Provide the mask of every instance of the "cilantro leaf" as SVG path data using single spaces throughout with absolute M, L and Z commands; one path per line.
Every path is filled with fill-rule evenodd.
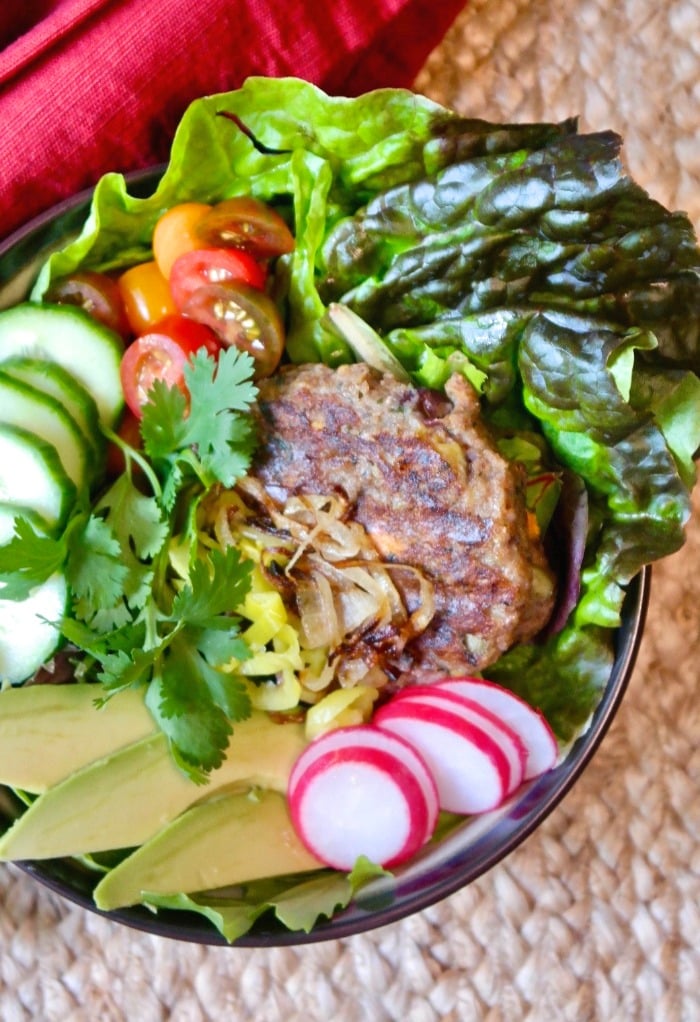
M 121 650 L 105 654 L 101 660 L 101 670 L 98 677 L 104 687 L 112 693 L 134 686 L 145 681 L 149 681 L 152 670 L 163 652 L 163 644 L 148 650 L 134 649 L 131 653 Z
M 191 397 L 190 412 L 187 422 L 186 442 L 197 449 L 199 459 L 206 474 L 211 477 L 211 482 L 219 481 L 228 488 L 248 469 L 254 448 L 254 434 L 249 419 L 237 413 L 246 413 L 258 392 L 252 381 L 253 359 L 248 354 L 231 347 L 222 352 L 216 364 L 203 350 L 197 353 L 185 370 L 185 379 Z
M 125 570 L 122 593 L 131 609 L 141 608 L 150 597 L 153 574 L 152 560 L 162 549 L 169 535 L 169 523 L 165 521 L 155 498 L 146 496 L 135 487 L 129 475 L 124 473 L 116 481 L 98 504 L 95 513 L 102 514 L 120 547 L 120 554 Z
M 207 656 L 207 652 L 212 653 L 211 647 L 207 647 L 206 638 L 209 632 L 203 632 L 199 639 L 194 639 L 188 655 L 196 662 L 196 670 L 206 688 L 213 703 L 222 709 L 232 721 L 247 719 L 251 711 L 251 703 L 246 687 L 237 676 L 225 670 L 219 669 L 219 665 L 228 663 L 233 656 L 226 656 L 226 659 L 213 663 Z M 244 643 L 233 636 L 229 648 L 218 647 L 217 653 L 231 653 L 234 648 L 237 652 Z M 249 655 L 246 647 L 245 656 Z M 188 638 L 193 635 L 190 631 Z
M 232 487 L 238 478 L 243 476 L 249 467 L 255 446 L 255 434 L 250 422 L 230 412 L 221 412 L 214 421 L 206 446 L 200 446 L 199 450 L 201 463 L 206 475 L 214 481 L 218 481 L 227 487 Z
M 90 627 L 97 635 L 108 635 L 123 629 L 132 623 L 133 617 L 126 600 L 122 598 L 111 607 L 98 610 L 90 620 Z M 80 612 L 81 607 L 77 604 L 75 610 L 76 616 Z
M 252 379 L 254 360 L 246 353 L 232 347 L 223 350 L 217 360 L 200 348 L 185 367 L 184 374 L 189 398 L 178 388 L 157 379 L 149 393 L 149 400 L 144 407 L 141 428 L 146 453 L 153 459 L 165 459 L 191 446 L 206 448 L 211 442 L 212 423 L 221 413 L 229 412 L 233 421 L 237 421 L 236 413 L 246 413 L 258 393 Z
M 103 651 L 103 645 L 102 636 L 96 632 L 94 626 L 89 626 L 76 618 L 65 616 L 61 624 L 61 633 L 67 641 L 94 658 L 99 658 L 99 654 Z
M 213 618 L 230 611 L 240 605 L 249 588 L 252 563 L 242 559 L 239 551 L 232 546 L 223 551 L 214 549 L 207 558 L 195 561 L 190 571 L 190 581 L 174 599 L 171 615 L 172 620 L 184 619 L 191 624 L 206 626 Z
M 185 381 L 192 400 L 188 426 L 189 442 L 197 442 L 194 434 L 201 435 L 202 427 L 206 433 L 209 406 L 215 414 L 224 409 L 246 413 L 257 396 L 257 388 L 253 382 L 254 359 L 248 354 L 232 346 L 223 350 L 216 361 L 201 348 L 184 369 Z
M 57 539 L 37 533 L 29 519 L 19 516 L 15 521 L 13 538 L 6 544 L 0 547 L 0 580 L 3 599 L 14 600 L 25 600 L 34 588 L 43 583 L 63 566 L 66 556 L 66 546 L 62 539 Z
M 232 619 L 221 617 L 217 623 L 218 627 L 209 626 L 195 635 L 194 630 L 190 628 L 188 632 L 193 635 L 193 641 L 197 648 L 208 663 L 214 666 L 226 665 L 233 660 L 241 662 L 247 659 L 251 654 L 249 646 L 231 627 Z
M 82 530 L 72 530 L 68 542 L 68 555 L 66 563 L 66 576 L 76 601 L 75 613 L 83 621 L 90 621 L 99 610 L 113 608 L 122 596 L 128 569 L 122 560 L 121 547 L 108 524 L 101 518 L 91 514 Z
M 103 543 L 110 554 L 119 554 L 125 561 L 125 572 L 142 569 L 142 584 L 148 587 L 148 597 L 134 615 L 128 611 L 125 598 L 109 612 L 99 611 L 88 624 L 75 619 L 68 622 L 65 634 L 97 662 L 92 670 L 108 696 L 123 689 L 144 685 L 146 703 L 156 723 L 167 737 L 173 760 L 199 784 L 223 761 L 233 721 L 244 719 L 252 712 L 246 684 L 225 667 L 233 660 L 243 661 L 250 653 L 239 633 L 235 611 L 249 590 L 252 566 L 236 548 L 216 549 L 193 563 L 188 581 L 173 599 L 169 614 L 156 596 L 172 590 L 168 574 L 169 558 L 159 556 L 172 529 L 168 526 L 163 534 L 160 519 L 153 514 L 158 504 L 134 490 L 129 479 L 114 487 L 103 503 L 110 508 L 106 520 L 95 518 L 95 545 Z M 119 607 L 126 612 L 127 620 L 100 635 L 98 626 L 107 614 L 121 622 Z M 138 512 L 127 527 L 116 523 L 116 510 L 127 507 Z M 187 517 L 186 508 L 181 508 L 177 521 Z M 148 554 L 158 557 L 155 564 L 146 560 Z M 117 530 L 119 543 L 111 530 Z
M 169 740 L 171 751 L 177 763 L 198 783 L 203 783 L 207 773 L 221 765 L 232 729 L 232 725 L 223 709 L 214 703 L 201 671 L 203 660 L 197 656 L 184 644 L 164 658 L 160 672 L 152 678 L 146 694 L 146 703 L 157 724 Z
M 163 659 L 158 682 L 159 699 L 151 707 L 160 726 L 168 736 L 177 762 L 189 773 L 214 769 L 223 760 L 230 733 L 230 721 L 244 719 L 250 714 L 251 704 L 245 685 L 234 674 L 219 668 L 234 658 L 241 659 L 248 655 L 247 647 L 237 632 L 237 619 L 230 614 L 243 600 L 250 584 L 251 564 L 242 560 L 238 549 L 228 547 L 225 551 L 213 550 L 207 558 L 195 561 L 191 569 L 189 582 L 175 598 L 169 619 L 180 629 Z M 148 699 L 156 696 L 149 690 Z
M 185 465 L 181 462 L 175 462 L 171 467 L 163 486 L 160 499 L 160 503 L 164 511 L 169 514 L 174 510 L 180 492 L 184 489 L 186 481 Z
M 201 349 L 194 355 L 184 370 L 187 394 L 158 380 L 152 388 L 142 417 L 141 428 L 146 453 L 158 465 L 163 481 L 160 502 L 166 511 L 172 510 L 180 491 L 193 473 L 206 488 L 217 482 L 229 487 L 248 470 L 255 444 L 254 432 L 247 413 L 257 393 L 252 377 L 254 361 L 248 354 L 232 347 L 222 351 L 217 360 Z
M 150 458 L 156 460 L 166 458 L 186 446 L 188 427 L 186 420 L 188 403 L 187 396 L 176 386 L 170 386 L 161 380 L 156 380 L 149 394 L 149 399 L 143 409 L 143 416 L 141 422 L 141 432 L 144 442 L 144 449 Z

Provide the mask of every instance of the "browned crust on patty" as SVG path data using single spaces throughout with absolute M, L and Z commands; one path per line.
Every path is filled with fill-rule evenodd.
M 406 647 L 410 657 L 402 666 L 407 673 L 419 676 L 484 669 L 510 647 L 533 638 L 550 618 L 554 597 L 553 577 L 539 542 L 529 535 L 523 494 L 524 478 L 520 467 L 502 458 L 480 419 L 478 397 L 465 379 L 455 374 L 446 385 L 446 399 L 420 390 L 359 363 L 334 369 L 316 364 L 286 369 L 260 384 L 259 407 L 261 445 L 253 472 L 273 499 L 283 502 L 290 494 L 344 492 L 353 506 L 353 517 L 365 527 L 382 559 L 420 567 L 434 583 L 436 611 L 429 628 Z

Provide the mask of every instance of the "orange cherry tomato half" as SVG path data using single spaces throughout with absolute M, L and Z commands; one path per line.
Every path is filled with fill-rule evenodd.
M 225 347 L 233 346 L 250 354 L 255 362 L 254 378 L 259 379 L 272 374 L 280 361 L 284 348 L 284 327 L 276 306 L 267 294 L 245 284 L 227 282 L 203 286 L 195 290 L 182 311 L 185 315 L 211 328 Z
M 183 253 L 173 264 L 169 280 L 171 292 L 176 305 L 181 310 L 198 288 L 204 285 L 223 282 L 241 282 L 258 289 L 263 289 L 265 285 L 266 273 L 260 264 L 248 252 L 221 248 L 206 248 Z
M 149 401 L 149 392 L 156 381 L 160 380 L 169 386 L 178 386 L 186 395 L 187 391 L 184 376 L 185 366 L 192 355 L 202 348 L 215 357 L 222 348 L 215 334 L 206 325 L 176 314 L 166 317 L 132 342 L 126 350 L 122 359 L 120 369 L 122 386 L 126 403 L 131 412 L 138 418 L 142 417 L 144 405 Z
M 268 259 L 293 251 L 295 243 L 294 238 L 284 219 L 268 205 L 251 196 L 239 196 L 219 202 L 196 224 L 196 233 L 209 244 L 245 249 L 260 259 Z
M 185 252 L 200 248 L 206 247 L 206 243 L 196 233 L 197 224 L 212 208 L 210 204 L 199 202 L 188 202 L 174 205 L 159 218 L 154 229 L 152 243 L 154 258 L 163 276 L 168 279 L 175 260 Z
M 162 274 L 155 261 L 149 261 L 129 268 L 117 279 L 127 317 L 133 333 L 137 335 L 141 334 L 167 315 L 177 312 L 167 280 Z
M 105 274 L 89 270 L 76 272 L 53 283 L 45 295 L 45 301 L 60 304 L 69 304 L 83 308 L 94 319 L 125 338 L 129 336 L 130 329 L 120 289 L 116 280 Z

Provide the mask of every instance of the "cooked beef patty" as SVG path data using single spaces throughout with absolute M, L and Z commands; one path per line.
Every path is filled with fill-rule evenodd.
M 552 610 L 554 583 L 540 544 L 529 535 L 523 495 L 523 473 L 499 454 L 479 417 L 478 397 L 462 376 L 455 375 L 446 384 L 446 398 L 399 382 L 360 363 L 334 369 L 317 364 L 287 369 L 261 383 L 259 398 L 261 445 L 253 473 L 276 502 L 295 494 L 328 494 L 341 489 L 353 505 L 355 518 L 365 527 L 383 560 L 419 566 L 434 583 L 436 610 L 430 626 L 406 647 L 411 656 L 410 674 L 457 673 L 486 667 L 513 645 L 531 638 L 544 626 Z

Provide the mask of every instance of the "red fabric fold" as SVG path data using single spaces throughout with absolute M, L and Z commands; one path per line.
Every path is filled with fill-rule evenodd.
M 32 18 L 17 35 L 12 44 L 2 55 L 0 62 L 0 85 L 4 85 L 34 61 L 47 55 L 51 48 L 67 40 L 71 32 L 76 29 L 92 15 L 98 12 L 106 6 L 105 0 L 53 0 L 49 2 L 34 4 L 24 8 L 24 15 L 15 15 L 15 23 L 22 24 L 23 19 Z M 6 31 L 12 36 L 12 24 L 8 23 Z M 14 5 L 10 0 L 10 9 Z
M 0 56 L 0 237 L 63 198 L 91 184 L 106 170 L 130 171 L 166 159 L 174 130 L 187 105 L 197 96 L 237 88 L 250 74 L 297 75 L 334 93 L 351 95 L 380 86 L 408 86 L 431 50 L 436 46 L 463 5 L 465 0 L 376 0 L 337 0 L 332 4 L 304 2 L 281 5 L 275 0 L 96 0 L 8 0 L 0 18 L 0 39 L 10 40 Z

